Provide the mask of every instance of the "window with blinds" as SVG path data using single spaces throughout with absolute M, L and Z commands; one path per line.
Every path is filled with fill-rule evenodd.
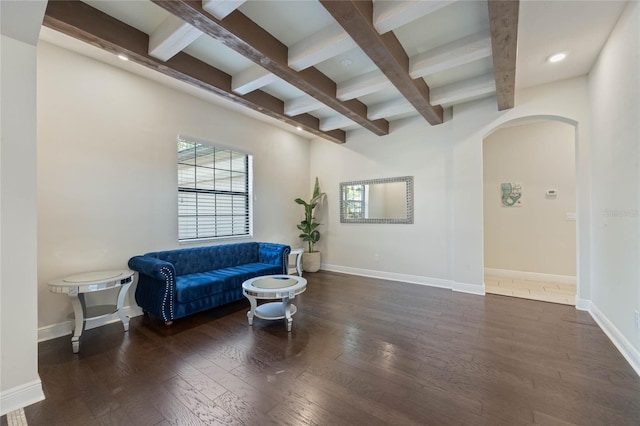
M 368 196 L 367 185 L 348 185 L 343 193 L 345 209 L 345 217 L 348 219 L 363 219 L 367 217 L 366 212 L 366 207 L 367 205 L 366 200 Z
M 251 235 L 251 222 L 250 207 L 252 156 L 225 148 L 210 146 L 200 142 L 179 137 L 177 143 L 178 189 L 178 232 L 180 241 Z

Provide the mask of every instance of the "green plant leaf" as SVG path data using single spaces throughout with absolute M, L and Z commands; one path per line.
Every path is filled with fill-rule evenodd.
M 318 178 L 316 176 L 315 180 L 312 197 L 308 203 L 300 198 L 296 198 L 294 201 L 298 204 L 304 207 L 305 218 L 296 227 L 302 232 L 299 236 L 302 240 L 309 243 L 309 252 L 314 252 L 314 243 L 318 242 L 320 238 L 320 233 L 317 229 L 321 224 L 314 221 L 313 213 L 315 208 L 320 204 L 326 195 L 325 193 L 321 192 Z

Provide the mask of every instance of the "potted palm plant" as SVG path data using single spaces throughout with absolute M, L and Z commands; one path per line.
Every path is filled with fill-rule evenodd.
M 302 232 L 299 236 L 302 240 L 308 243 L 308 250 L 302 254 L 302 267 L 305 272 L 316 272 L 320 269 L 321 257 L 321 253 L 315 250 L 315 245 L 320 239 L 320 233 L 317 228 L 322 224 L 315 222 L 313 214 L 314 210 L 320 203 L 326 194 L 320 191 L 318 179 L 316 176 L 313 194 L 311 199 L 308 203 L 300 198 L 295 199 L 295 202 L 303 206 L 305 211 L 305 218 L 296 227 Z

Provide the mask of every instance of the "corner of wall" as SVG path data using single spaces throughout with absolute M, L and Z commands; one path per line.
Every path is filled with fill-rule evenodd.
M 486 293 L 484 284 L 480 285 L 463 283 L 457 282 L 454 281 L 452 285 L 452 290 L 458 292 L 484 296 Z
M 624 335 L 594 303 L 589 303 L 588 311 L 596 322 L 634 370 L 640 377 L 640 353 L 628 339 Z
M 4 390 L 0 396 L 0 415 L 4 415 L 10 412 L 27 406 L 45 399 L 40 379 L 38 379 L 33 381 L 25 383 L 10 389 Z

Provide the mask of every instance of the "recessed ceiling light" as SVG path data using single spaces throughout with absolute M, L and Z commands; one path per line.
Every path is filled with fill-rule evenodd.
M 347 58 L 343 59 L 340 62 L 342 66 L 347 67 L 351 66 L 353 62 L 351 59 Z
M 302 131 L 302 127 L 300 126 L 298 126 L 296 127 L 298 131 Z
M 559 62 L 565 59 L 567 55 L 566 53 L 560 52 L 562 53 L 557 53 L 547 58 L 548 62 L 553 63 Z
M 129 59 L 126 55 L 122 54 L 120 54 L 116 56 L 121 60 L 126 61 L 130 60 Z

